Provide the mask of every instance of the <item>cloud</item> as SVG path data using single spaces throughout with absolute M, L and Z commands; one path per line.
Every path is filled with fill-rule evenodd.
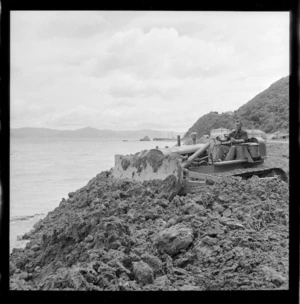
M 112 36 L 105 51 L 98 57 L 94 72 L 95 76 L 103 77 L 110 73 L 115 73 L 121 71 L 124 73 L 131 74 L 138 78 L 144 79 L 174 77 L 182 78 L 191 77 L 200 77 L 213 76 L 226 71 L 239 63 L 241 59 L 240 55 L 236 53 L 235 48 L 217 41 L 211 42 L 206 41 L 184 35 L 180 36 L 175 28 L 152 28 L 149 32 L 145 33 L 140 29 L 133 29 L 126 31 L 121 31 Z
M 77 127 L 77 126 L 81 126 L 83 124 L 88 125 L 94 120 L 96 116 L 100 114 L 98 110 L 93 108 L 92 108 L 82 105 L 77 106 L 77 107 L 70 109 L 66 111 L 62 111 L 53 115 L 46 120 L 45 124 L 49 125 L 53 125 L 59 127 L 67 125 Z
M 93 36 L 98 34 L 106 30 L 108 26 L 108 22 L 97 12 L 85 12 L 81 11 L 63 12 L 55 12 L 51 14 L 48 14 L 46 20 L 42 23 L 40 25 L 37 31 L 37 37 L 43 39 L 47 39 L 55 37 L 67 38 L 78 39 L 86 39 Z
M 37 11 L 13 11 L 11 15 L 11 60 L 16 67 L 22 67 L 28 69 L 37 66 L 50 66 L 81 65 L 90 59 L 97 41 L 106 30 L 108 23 L 98 12 L 54 11 L 45 11 L 41 12 Z
M 121 98 L 120 100 L 118 99 L 111 104 L 113 107 L 117 108 L 121 107 L 122 108 L 130 108 L 135 107 L 135 102 L 130 99 Z
M 65 128 L 75 128 L 73 129 L 81 128 L 85 126 L 89 126 L 102 129 L 104 128 L 113 129 L 117 128 L 122 129 L 136 129 L 150 127 L 164 128 L 169 129 L 170 126 L 167 119 L 162 119 L 166 116 L 167 110 L 161 108 L 151 107 L 151 104 L 145 108 L 145 104 L 134 105 L 136 107 L 123 107 L 121 103 L 118 107 L 114 103 L 109 107 L 108 105 L 104 110 L 96 107 L 89 107 L 82 105 L 77 106 L 71 109 L 63 111 L 59 113 L 53 113 L 44 118 L 43 125 L 49 127 L 51 126 L 58 129 Z M 160 123 L 154 122 L 156 123 L 151 122 L 152 117 L 156 117 L 156 121 L 160 121 Z
M 178 81 L 166 80 L 162 81 L 153 79 L 147 81 L 147 82 L 139 80 L 134 77 L 122 77 L 120 78 L 115 78 L 115 83 L 108 88 L 108 93 L 115 98 L 149 98 L 155 96 L 159 97 L 165 100 L 173 100 L 176 96 L 180 96 L 182 91 L 178 85 Z
M 43 126 L 44 121 L 47 116 L 51 113 L 55 113 L 55 109 L 50 105 L 42 105 L 34 103 L 30 101 L 19 99 L 12 99 L 10 103 L 10 121 L 11 127 L 33 126 L 38 127 Z
M 206 28 L 205 22 L 201 21 L 203 15 L 199 12 L 173 12 L 169 11 L 168 13 L 156 11 L 155 14 L 155 18 L 153 18 L 153 14 L 146 12 L 135 18 L 131 20 L 131 21 L 128 25 L 129 28 L 141 28 L 143 31 L 148 32 L 153 28 L 176 28 L 180 35 L 193 35 L 193 33 L 198 32 L 204 31 Z
M 65 110 L 50 116 L 44 121 L 44 125 L 49 126 L 53 126 L 56 128 L 60 128 L 71 127 L 75 129 L 80 128 L 87 126 L 98 128 L 114 128 L 115 124 L 125 119 L 126 121 L 126 113 L 130 113 L 131 111 L 127 111 L 126 109 L 118 108 L 114 106 L 103 108 L 92 107 L 88 107 L 84 105 L 80 105 L 71 109 Z
M 288 27 L 289 23 L 288 13 L 189 12 L 17 12 L 13 11 L 11 21 L 11 98 L 20 102 L 12 102 L 12 111 L 13 123 L 19 126 L 34 125 L 62 128 L 80 128 L 88 125 L 100 128 L 125 128 L 130 129 L 153 125 L 184 131 L 201 116 L 210 111 L 221 111 L 234 110 L 245 103 L 273 82 L 289 73 Z
M 170 129 L 170 125 L 166 123 L 162 122 L 140 122 L 142 123 L 138 123 L 136 126 L 137 129 L 146 129 L 163 130 L 168 130 Z

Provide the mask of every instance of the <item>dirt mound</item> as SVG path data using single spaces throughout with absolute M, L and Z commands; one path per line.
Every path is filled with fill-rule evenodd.
M 63 199 L 58 207 L 37 223 L 32 231 L 23 237 L 30 240 L 25 249 L 14 249 L 10 259 L 11 289 L 70 290 L 199 290 L 220 289 L 225 290 L 236 289 L 288 289 L 288 184 L 277 180 L 262 180 L 254 177 L 246 181 L 233 177 L 214 184 L 205 192 L 183 196 L 170 197 L 170 180 L 139 183 L 134 181 L 113 179 L 111 172 L 102 172 L 94 178 L 84 187 L 69 194 L 69 199 Z

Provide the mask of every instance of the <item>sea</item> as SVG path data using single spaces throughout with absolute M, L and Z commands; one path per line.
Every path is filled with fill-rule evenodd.
M 170 147 L 175 145 L 177 141 L 147 141 L 131 140 L 125 141 L 121 139 L 70 138 L 10 138 L 10 145 L 10 228 L 9 246 L 11 252 L 13 248 L 21 248 L 25 246 L 28 241 L 21 239 L 21 236 L 30 231 L 35 223 L 46 216 L 51 211 L 58 206 L 63 198 L 68 198 L 68 193 L 76 190 L 84 186 L 94 177 L 99 173 L 106 170 L 110 170 L 114 165 L 114 154 L 133 154 L 146 149 Z

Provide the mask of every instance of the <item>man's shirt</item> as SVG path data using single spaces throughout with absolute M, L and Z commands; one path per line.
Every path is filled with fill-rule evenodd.
M 232 137 L 237 140 L 238 139 L 244 139 L 245 141 L 248 139 L 248 135 L 247 132 L 241 129 L 242 130 L 235 130 L 229 133 L 228 136 L 229 140 Z

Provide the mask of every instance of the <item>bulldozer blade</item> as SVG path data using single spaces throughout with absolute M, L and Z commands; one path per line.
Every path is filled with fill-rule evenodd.
M 132 155 L 115 155 L 115 165 L 113 171 L 113 176 L 116 178 L 127 178 L 141 182 L 146 181 L 158 179 L 163 180 L 171 175 L 175 177 L 176 181 L 176 187 L 180 188 L 182 184 L 183 179 L 182 156 L 174 154 L 165 155 L 160 151 L 156 149 L 149 150 L 145 150 L 139 153 Z

